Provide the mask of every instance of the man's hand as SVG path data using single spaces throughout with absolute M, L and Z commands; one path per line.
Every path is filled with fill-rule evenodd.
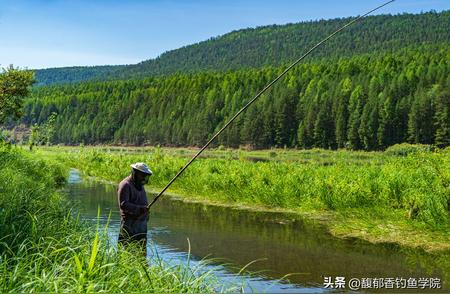
M 149 211 L 149 208 L 146 206 L 140 206 L 139 211 L 141 216 L 142 215 L 147 215 Z

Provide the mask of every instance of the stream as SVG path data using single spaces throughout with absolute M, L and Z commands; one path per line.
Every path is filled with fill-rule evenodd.
M 246 292 L 294 293 L 327 292 L 331 289 L 324 288 L 324 277 L 368 278 L 379 277 L 405 278 L 414 277 L 440 277 L 439 272 L 424 268 L 422 264 L 393 245 L 376 245 L 356 239 L 341 239 L 334 237 L 321 225 L 310 221 L 302 220 L 299 216 L 282 213 L 268 212 L 255 212 L 198 203 L 188 203 L 165 195 L 151 209 L 148 227 L 148 258 L 157 253 L 159 257 L 170 264 L 187 263 L 189 258 L 189 266 L 198 266 L 204 258 L 211 260 L 203 269 L 211 270 L 223 285 L 234 284 L 243 284 Z M 116 193 L 117 185 L 82 179 L 77 170 L 71 170 L 66 188 L 68 196 L 75 204 L 82 218 L 97 223 L 98 206 L 101 210 L 100 223 L 105 226 L 110 215 L 108 234 L 113 240 L 117 240 L 120 222 Z M 252 262 L 244 274 L 237 275 L 240 269 Z M 188 256 L 190 242 L 190 252 Z

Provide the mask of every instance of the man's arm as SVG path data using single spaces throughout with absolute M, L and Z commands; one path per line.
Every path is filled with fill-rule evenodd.
M 130 200 L 131 188 L 126 184 L 119 186 L 118 192 L 119 204 L 120 209 L 127 213 L 127 214 L 136 215 L 141 215 L 142 206 L 130 202 Z

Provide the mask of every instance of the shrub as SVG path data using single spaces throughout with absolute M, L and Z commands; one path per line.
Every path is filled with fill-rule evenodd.
M 435 150 L 435 149 L 432 145 L 416 144 L 402 143 L 400 144 L 396 144 L 387 148 L 384 152 L 384 153 L 388 155 L 401 156 L 407 156 L 407 155 L 416 153 L 421 152 L 430 152 Z

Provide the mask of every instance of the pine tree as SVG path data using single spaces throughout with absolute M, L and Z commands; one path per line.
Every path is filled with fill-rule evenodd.
M 408 140 L 412 143 L 432 144 L 435 133 L 435 127 L 433 123 L 434 110 L 433 107 L 433 101 L 435 97 L 438 90 L 438 86 L 435 86 L 426 92 L 421 92 L 416 96 L 411 109 L 409 117 L 408 126 L 408 133 L 409 135 Z
M 379 126 L 377 132 L 378 144 L 380 148 L 384 148 L 391 145 L 394 140 L 394 126 L 395 108 L 394 101 L 391 94 L 386 95 L 383 93 L 379 95 L 379 100 L 381 107 L 379 110 Z
M 335 130 L 332 116 L 331 115 L 331 106 L 325 102 L 321 106 L 315 121 L 314 128 L 314 143 L 315 147 L 324 148 L 324 149 L 335 148 Z
M 373 150 L 377 148 L 377 142 L 378 116 L 378 107 L 376 97 L 371 97 L 364 107 L 363 112 L 361 116 L 361 123 L 358 131 L 364 150 Z
M 348 128 L 347 137 L 349 146 L 348 147 L 352 149 L 361 149 L 361 144 L 358 131 L 360 125 L 361 119 L 363 92 L 362 86 L 358 85 L 353 91 L 350 98 L 349 103 L 348 112 L 349 110 L 350 115 L 348 123 Z
M 342 82 L 338 94 L 336 112 L 336 131 L 335 135 L 337 147 L 339 148 L 343 148 L 346 146 L 347 138 L 347 132 L 348 110 L 348 102 L 352 89 L 352 83 L 350 78 L 346 77 Z
M 450 146 L 450 88 L 446 88 L 446 89 L 439 92 L 436 97 L 435 101 L 435 105 L 434 124 L 436 128 L 435 137 L 435 144 L 439 147 L 444 148 L 442 147 Z

